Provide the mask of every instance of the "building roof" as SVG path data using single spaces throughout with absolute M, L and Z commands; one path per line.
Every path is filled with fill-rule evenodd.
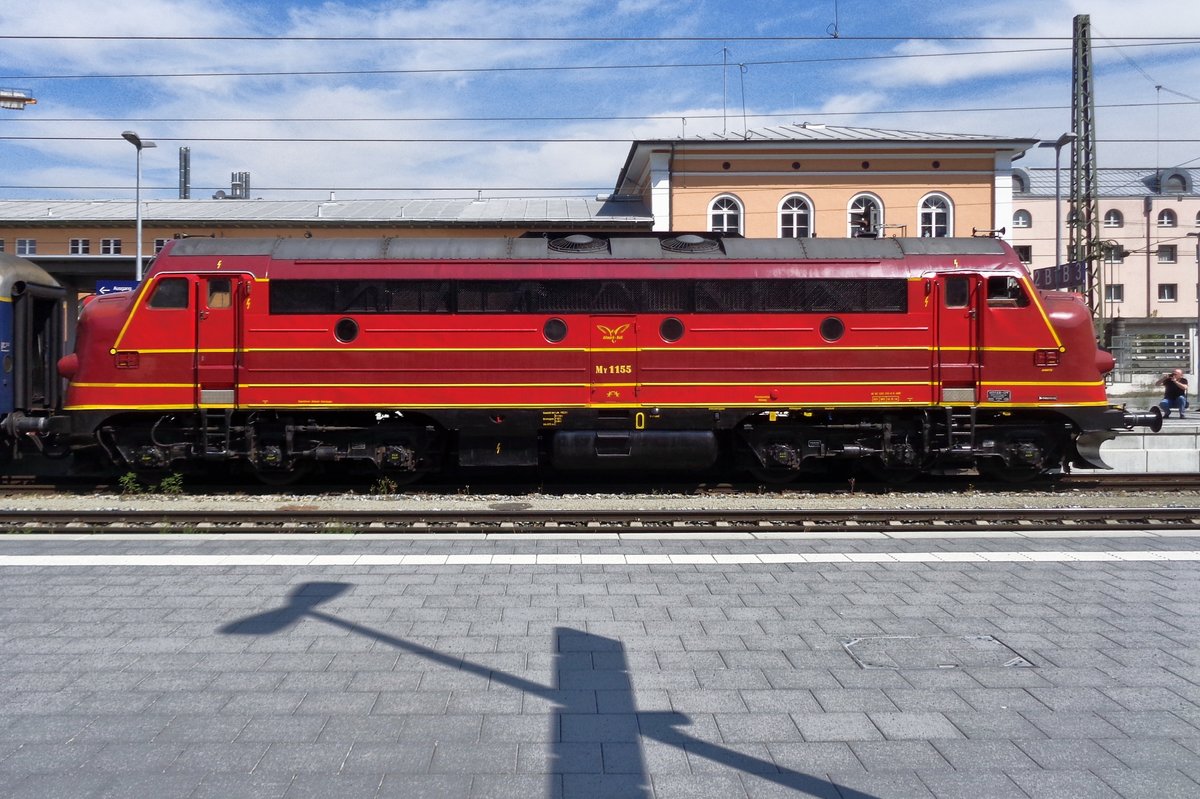
M 180 223 L 255 226 L 294 224 L 310 226 L 465 227 L 528 227 L 561 226 L 574 228 L 626 226 L 649 227 L 653 222 L 649 209 L 637 198 L 552 197 L 548 198 L 458 199 L 417 199 L 277 200 L 253 199 L 193 200 L 143 200 L 143 223 Z M 31 225 L 128 223 L 136 217 L 133 200 L 0 200 L 0 223 Z
M 788 125 L 778 125 L 740 132 L 713 133 L 670 139 L 641 140 L 633 142 L 616 182 L 615 195 L 635 195 L 640 193 L 652 152 L 668 146 L 678 153 L 680 149 L 746 147 L 794 148 L 868 146 L 875 150 L 901 150 L 918 146 L 932 146 L 946 150 L 973 150 L 1008 151 L 1015 157 L 1037 144 L 1038 140 L 975 134 L 925 132 L 851 127 L 802 122 Z
M 1102 168 L 1097 170 L 1097 181 L 1099 197 L 1141 197 L 1160 194 L 1191 196 L 1198 196 L 1197 181 L 1200 177 L 1200 169 L 1174 168 Z M 1025 176 L 1027 191 L 1017 191 L 1014 185 L 1014 198 L 1037 197 L 1053 198 L 1055 194 L 1055 171 L 1052 167 L 1014 170 L 1019 175 Z M 1160 185 L 1172 176 L 1179 176 L 1185 190 L 1181 192 L 1172 190 L 1160 191 Z M 1070 194 L 1070 181 L 1069 170 L 1064 163 L 1060 176 L 1062 197 Z
M 1037 139 L 1017 139 L 980 134 L 925 132 L 839 126 L 814 123 L 801 122 L 785 125 L 772 126 L 741 132 L 701 134 L 691 138 L 702 141 L 776 141 L 831 142 L 841 144 L 849 142 L 864 142 L 874 144 L 882 142 L 936 142 L 940 144 L 962 142 L 1001 145 L 1006 148 L 1019 143 L 1024 150 L 1036 143 Z

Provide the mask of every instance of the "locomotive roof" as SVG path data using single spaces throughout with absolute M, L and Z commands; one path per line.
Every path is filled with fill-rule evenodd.
M 677 235 L 596 237 L 580 235 L 509 238 L 407 238 L 403 237 L 357 238 L 190 238 L 172 242 L 169 256 L 264 256 L 283 261 L 428 260 L 454 261 L 473 260 L 634 260 L 638 261 L 673 260 L 780 260 L 865 261 L 898 260 L 914 256 L 929 256 L 940 260 L 960 256 L 1003 256 L 1010 251 L 1000 240 L 989 238 L 953 238 L 749 239 L 716 235 L 682 234 Z
M 11 298 L 13 286 L 17 283 L 24 283 L 56 288 L 60 287 L 60 283 L 41 267 L 25 259 L 10 254 L 0 253 L 0 297 Z

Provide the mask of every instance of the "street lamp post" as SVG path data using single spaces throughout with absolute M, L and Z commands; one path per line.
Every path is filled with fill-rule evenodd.
M 1060 156 L 1061 150 L 1065 145 L 1074 141 L 1077 137 L 1074 132 L 1066 132 L 1054 141 L 1045 141 L 1039 142 L 1038 147 L 1053 147 L 1055 152 L 1055 266 L 1061 265 L 1062 261 L 1061 253 L 1062 247 L 1061 198 L 1060 165 Z
M 142 233 L 142 209 L 140 199 L 141 165 L 141 154 L 143 149 L 156 147 L 156 142 L 142 139 L 133 131 L 124 131 L 121 136 L 133 145 L 136 150 L 135 212 L 136 228 L 136 265 L 135 273 L 137 282 L 141 282 L 143 274 L 143 263 L 142 254 L 143 250 Z

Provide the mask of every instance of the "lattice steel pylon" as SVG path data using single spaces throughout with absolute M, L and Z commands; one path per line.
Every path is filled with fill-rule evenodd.
M 1095 115 L 1092 59 L 1089 15 L 1078 15 L 1074 18 L 1073 43 L 1072 130 L 1076 136 L 1072 145 L 1069 210 L 1067 221 L 1069 232 L 1068 259 L 1073 262 L 1086 262 L 1089 279 L 1085 294 L 1098 330 L 1102 331 L 1104 322 L 1102 255 L 1097 182 Z

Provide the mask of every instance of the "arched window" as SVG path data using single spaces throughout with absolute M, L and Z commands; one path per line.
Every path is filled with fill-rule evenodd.
M 1200 212 L 1197 212 L 1195 222 L 1195 226 L 1200 227 Z
M 807 238 L 813 235 L 812 221 L 813 217 L 811 202 L 805 197 L 801 195 L 790 195 L 781 202 L 779 209 L 779 237 L 784 238 Z
M 1032 217 L 1030 212 L 1024 209 L 1020 209 L 1013 213 L 1012 228 L 1029 228 L 1032 224 Z
M 878 236 L 884 222 L 882 202 L 875 195 L 861 194 L 852 198 L 848 210 L 848 237 L 866 237 L 873 238 Z
M 1106 228 L 1122 228 L 1124 223 L 1123 215 L 1118 209 L 1110 209 L 1105 214 L 1103 220 L 1103 226 Z
M 1161 228 L 1177 227 L 1177 217 L 1174 211 L 1170 209 L 1164 209 L 1157 215 L 1157 226 Z
M 1026 174 L 1018 170 L 1014 170 L 1012 177 L 1012 191 L 1015 193 L 1025 193 L 1028 189 L 1028 179 Z
M 740 234 L 742 230 L 742 206 L 739 200 L 731 195 L 722 195 L 713 200 L 709 208 L 709 230 L 713 232 L 732 233 Z
M 928 195 L 922 199 L 919 205 L 919 223 L 918 228 L 920 237 L 946 237 L 950 235 L 953 229 L 953 206 L 951 200 L 945 195 L 938 193 Z

